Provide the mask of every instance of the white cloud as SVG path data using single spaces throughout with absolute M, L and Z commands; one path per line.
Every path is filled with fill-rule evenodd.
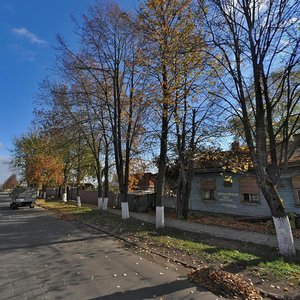
M 47 44 L 47 42 L 41 39 L 35 34 L 31 32 L 27 29 L 24 27 L 20 28 L 13 28 L 12 31 L 16 34 L 23 37 L 27 38 L 31 43 L 36 44 L 43 45 Z

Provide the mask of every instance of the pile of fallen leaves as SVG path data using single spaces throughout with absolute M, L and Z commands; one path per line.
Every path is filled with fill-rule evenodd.
M 262 299 L 262 298 L 258 290 L 257 290 L 248 282 L 242 278 L 238 276 L 228 272 L 221 270 L 216 270 L 212 268 L 208 267 L 202 267 L 201 269 L 195 270 L 189 273 L 188 276 L 189 280 L 201 285 L 213 292 L 213 293 L 227 298 L 231 298 L 245 300 L 253 300 Z
M 245 230 L 254 232 L 267 233 L 274 234 L 275 232 L 274 226 L 272 221 L 271 220 L 267 220 L 258 222 L 249 221 L 245 220 L 241 220 L 237 218 L 224 216 L 204 215 L 206 216 L 196 216 L 191 218 L 193 222 L 202 223 L 202 224 L 222 226 L 239 230 Z

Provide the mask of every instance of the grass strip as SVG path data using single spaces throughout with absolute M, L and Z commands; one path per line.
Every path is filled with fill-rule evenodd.
M 182 260 L 186 260 L 195 265 L 200 264 L 207 264 L 216 267 L 220 267 L 227 270 L 246 271 L 256 277 L 288 281 L 291 286 L 300 286 L 300 265 L 299 252 L 294 258 L 287 260 L 278 255 L 276 249 L 261 246 L 248 243 L 236 242 L 213 237 L 206 235 L 193 233 L 171 228 L 167 228 L 156 230 L 154 225 L 131 218 L 127 220 L 122 220 L 120 215 L 117 215 L 108 211 L 97 211 L 94 206 L 88 205 L 83 205 L 80 209 L 74 204 L 69 202 L 65 204 L 60 201 L 50 201 L 38 200 L 37 203 L 41 206 L 55 211 L 64 218 L 81 221 L 98 227 L 112 234 L 135 240 L 157 251 L 157 248 L 164 253 Z

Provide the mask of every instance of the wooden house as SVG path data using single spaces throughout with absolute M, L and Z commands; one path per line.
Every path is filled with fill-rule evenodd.
M 243 216 L 258 217 L 265 217 L 271 215 L 270 210 L 257 184 L 254 172 L 251 168 L 247 171 L 227 174 L 228 176 L 224 176 L 221 168 L 211 164 L 206 168 L 202 168 L 194 169 L 194 173 L 189 203 L 189 211 L 226 214 Z M 300 215 L 300 151 L 297 151 L 290 160 L 287 170 L 283 172 L 280 180 L 277 186 L 278 191 L 283 200 L 288 213 L 295 213 Z M 164 203 L 165 207 L 176 208 L 176 197 L 169 197 L 166 195 Z

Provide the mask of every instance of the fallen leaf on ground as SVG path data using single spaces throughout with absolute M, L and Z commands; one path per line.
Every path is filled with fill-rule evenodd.
M 221 270 L 217 270 L 208 267 L 204 267 L 199 270 L 194 270 L 188 274 L 188 278 L 192 281 L 201 285 L 205 287 L 211 291 L 216 294 L 221 295 L 227 298 L 242 299 L 254 300 L 258 300 L 262 299 L 262 298 L 258 290 L 257 290 L 247 281 L 234 274 Z

